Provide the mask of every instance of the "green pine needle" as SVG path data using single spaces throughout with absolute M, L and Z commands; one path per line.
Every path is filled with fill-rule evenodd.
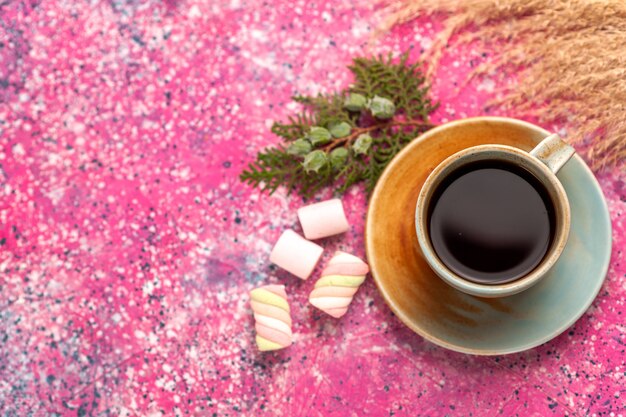
M 403 53 L 396 64 L 390 54 L 386 57 L 380 56 L 376 58 L 355 58 L 352 65 L 348 67 L 355 76 L 355 83 L 348 91 L 368 96 L 378 95 L 389 99 L 395 103 L 397 108 L 402 111 L 407 119 L 420 118 L 427 122 L 429 115 L 438 107 L 427 96 L 429 89 L 420 67 L 420 63 L 408 64 L 408 53 Z
M 284 143 L 259 152 L 256 159 L 239 175 L 242 181 L 271 194 L 284 185 L 288 193 L 295 191 L 305 197 L 310 197 L 325 187 L 333 186 L 338 194 L 342 194 L 353 185 L 363 181 L 368 192 L 372 191 L 383 170 L 391 160 L 406 144 L 433 126 L 429 121 L 429 116 L 439 106 L 428 98 L 429 87 L 421 71 L 420 62 L 408 64 L 408 52 L 394 60 L 392 56 L 368 58 L 355 58 L 348 68 L 353 73 L 355 80 L 353 85 L 339 93 L 314 96 L 294 96 L 293 100 L 303 105 L 303 110 L 298 114 L 289 117 L 286 123 L 275 122 L 271 130 L 283 139 Z M 298 139 L 306 139 L 312 126 L 328 128 L 345 121 L 352 127 L 350 135 L 313 147 L 328 153 L 337 147 L 345 147 L 349 152 L 344 167 L 333 167 L 329 164 L 317 172 L 307 172 L 303 164 L 304 157 L 287 153 L 287 145 Z M 349 93 L 357 93 L 371 99 L 378 95 L 395 103 L 396 111 L 391 120 L 376 120 L 367 109 L 360 111 L 349 111 L 343 106 Z M 365 155 L 358 154 L 351 148 L 358 136 L 364 133 L 370 134 L 373 140 Z

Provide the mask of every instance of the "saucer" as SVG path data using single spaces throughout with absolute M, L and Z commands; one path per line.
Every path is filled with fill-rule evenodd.
M 590 306 L 600 289 L 607 273 L 611 251 L 611 227 L 608 209 L 599 185 L 591 171 L 579 156 L 575 155 L 557 174 L 566 191 L 571 207 L 571 228 L 567 244 L 559 260 L 541 282 L 520 294 L 496 299 L 479 298 L 461 292 L 448 285 L 431 270 L 422 255 L 415 232 L 414 216 L 416 201 L 422 185 L 431 171 L 448 156 L 467 147 L 491 143 L 508 145 L 529 151 L 550 132 L 529 123 L 513 119 L 494 117 L 479 117 L 452 122 L 430 130 L 404 148 L 385 169 L 370 199 L 366 225 L 366 251 L 372 275 L 387 304 L 408 327 L 429 341 L 455 351 L 479 355 L 497 355 L 518 352 L 535 347 L 556 337 L 573 324 Z

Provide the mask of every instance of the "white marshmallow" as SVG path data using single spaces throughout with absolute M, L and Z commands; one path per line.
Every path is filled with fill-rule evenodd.
M 308 278 L 318 262 L 323 252 L 323 248 L 316 244 L 305 239 L 291 230 L 285 230 L 276 243 L 270 255 L 270 261 L 280 267 L 304 280 Z
M 346 232 L 350 228 L 340 199 L 329 200 L 303 207 L 298 210 L 298 215 L 304 234 L 307 239 L 318 239 Z

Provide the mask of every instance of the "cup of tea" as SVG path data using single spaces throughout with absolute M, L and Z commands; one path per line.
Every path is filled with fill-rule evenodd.
M 573 148 L 561 140 L 557 134 L 551 134 L 529 152 L 505 145 L 481 145 L 461 150 L 441 162 L 430 174 L 423 185 L 416 203 L 415 223 L 418 241 L 425 259 L 436 274 L 456 289 L 475 296 L 492 298 L 513 295 L 531 287 L 542 279 L 558 259 L 566 244 L 570 226 L 570 209 L 566 193 L 556 174 L 575 152 Z

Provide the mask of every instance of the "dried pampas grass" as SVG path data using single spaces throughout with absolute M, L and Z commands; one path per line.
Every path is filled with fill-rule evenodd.
M 458 35 L 459 43 L 466 44 L 476 42 L 493 45 L 494 57 L 477 68 L 470 77 L 479 76 L 495 71 L 517 69 L 518 81 L 514 87 L 510 87 L 496 104 L 515 107 L 525 113 L 535 115 L 543 122 L 565 122 L 575 130 L 568 135 L 568 140 L 578 146 L 595 169 L 618 165 L 623 170 L 626 157 L 626 0 L 381 0 L 388 8 L 389 18 L 380 30 L 384 31 L 397 24 L 406 22 L 418 16 L 435 15 L 444 17 L 445 27 L 431 51 L 429 72 L 434 73 L 445 47 L 454 35 Z

